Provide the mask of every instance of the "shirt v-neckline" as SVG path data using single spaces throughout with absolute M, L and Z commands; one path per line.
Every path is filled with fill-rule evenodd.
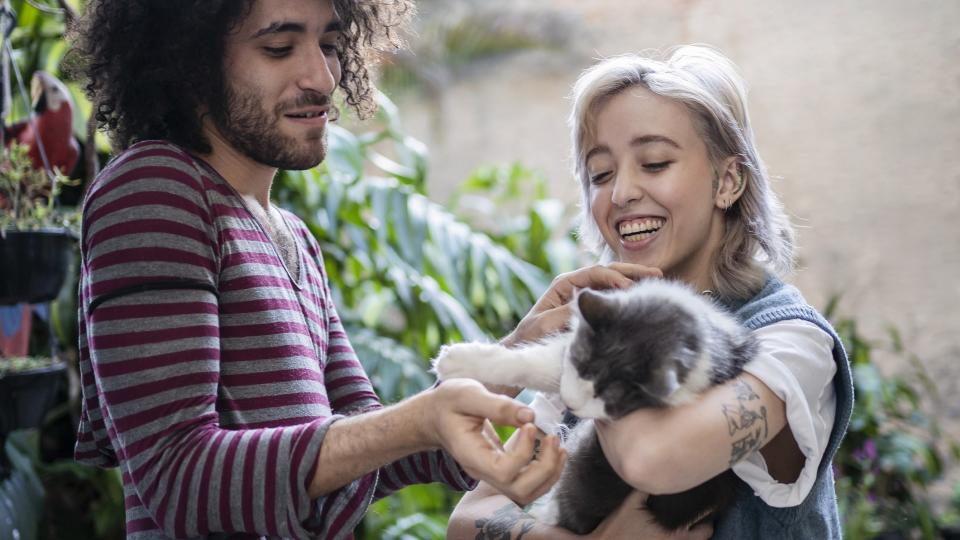
M 286 230 L 293 242 L 293 247 L 296 251 L 297 267 L 297 275 L 294 276 L 276 241 L 269 233 L 266 227 L 250 209 L 244 197 L 211 165 L 201 158 L 194 156 L 211 173 L 228 188 L 233 195 L 240 203 L 243 209 L 254 222 L 261 233 L 267 240 L 291 282 L 297 290 L 302 290 L 305 272 L 304 267 L 305 263 L 300 242 L 289 223 L 282 210 L 269 203 L 276 208 Z

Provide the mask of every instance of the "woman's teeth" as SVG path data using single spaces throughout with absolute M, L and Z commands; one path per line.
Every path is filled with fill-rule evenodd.
M 619 223 L 619 234 L 626 240 L 631 241 L 640 240 L 650 236 L 659 230 L 666 221 L 661 218 L 645 218 L 643 219 L 626 221 Z

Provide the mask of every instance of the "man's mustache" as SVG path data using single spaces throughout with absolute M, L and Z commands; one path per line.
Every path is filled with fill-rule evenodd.
M 331 106 L 331 100 L 330 96 L 317 92 L 309 91 L 302 94 L 293 100 L 285 103 L 281 105 L 281 113 L 292 110 L 308 106 Z

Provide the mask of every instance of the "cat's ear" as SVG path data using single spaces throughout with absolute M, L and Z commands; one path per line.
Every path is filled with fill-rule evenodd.
M 576 301 L 576 306 L 583 319 L 591 327 L 595 329 L 601 328 L 608 325 L 612 320 L 615 315 L 615 311 L 611 305 L 612 300 L 602 294 L 590 289 L 583 289 L 577 292 Z
M 678 374 L 678 366 L 671 362 L 655 371 L 648 382 L 641 383 L 641 387 L 652 396 L 665 400 L 677 390 L 679 389 L 680 385 Z

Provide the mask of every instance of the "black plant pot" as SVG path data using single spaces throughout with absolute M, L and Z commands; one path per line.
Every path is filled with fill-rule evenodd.
M 75 240 L 73 234 L 64 229 L 46 229 L 37 231 L 23 231 L 7 230 L 0 238 L 0 305 L 23 303 L 39 303 L 51 301 L 56 297 L 66 278 L 69 267 L 72 244 Z
M 8 371 L 0 374 L 0 401 L 3 405 L 0 409 L 0 440 L 13 430 L 37 428 L 41 425 L 46 414 L 55 404 L 58 390 L 64 379 L 67 364 L 59 362 L 48 366 L 22 371 Z
M 952 526 L 950 527 L 945 527 L 940 529 L 940 533 L 943 540 L 960 540 L 960 526 Z

